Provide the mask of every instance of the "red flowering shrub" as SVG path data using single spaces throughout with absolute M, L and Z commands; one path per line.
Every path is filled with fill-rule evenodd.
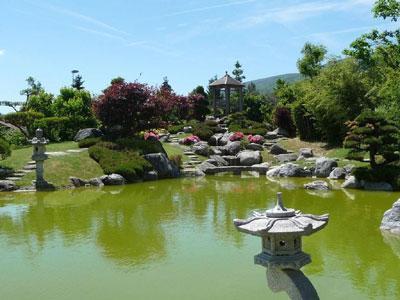
M 183 139 L 183 144 L 186 145 L 191 145 L 201 141 L 200 138 L 194 135 L 190 135 L 192 136 L 189 136 Z
M 137 132 L 138 130 L 147 128 L 151 125 L 147 122 L 149 115 L 148 103 L 154 91 L 146 85 L 136 82 L 134 83 L 122 83 L 114 84 L 105 89 L 93 104 L 93 109 L 97 117 L 106 128 L 120 127 L 121 131 L 128 132 Z
M 206 117 L 206 115 L 210 113 L 210 111 L 208 107 L 209 103 L 205 96 L 201 94 L 195 93 L 194 94 L 190 94 L 188 97 L 188 102 L 190 103 L 191 109 L 191 117 L 199 121 L 204 121 Z
M 248 135 L 248 137 L 247 138 L 250 143 L 262 144 L 264 141 L 264 137 L 263 137 L 260 135 Z
M 158 134 L 152 131 L 147 131 L 149 132 L 145 132 L 144 136 L 144 140 L 150 140 L 154 141 L 159 140 L 159 138 Z
M 244 138 L 244 134 L 241 132 L 236 132 L 228 138 L 230 139 L 228 140 L 233 141 L 239 141 L 243 139 Z

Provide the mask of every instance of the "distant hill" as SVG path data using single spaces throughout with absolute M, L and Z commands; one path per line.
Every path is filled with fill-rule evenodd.
M 285 74 L 274 76 L 269 77 L 245 82 L 246 86 L 251 82 L 253 82 L 256 86 L 257 91 L 258 91 L 263 94 L 270 94 L 272 93 L 275 86 L 276 82 L 278 79 L 282 79 L 289 83 L 295 82 L 300 80 L 304 77 L 301 74 L 297 73 L 287 73 L 289 74 Z

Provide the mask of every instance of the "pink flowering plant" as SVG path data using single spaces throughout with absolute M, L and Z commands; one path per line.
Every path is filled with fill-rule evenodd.
M 144 140 L 159 140 L 159 134 L 158 136 L 157 132 L 153 131 L 148 131 L 144 133 Z
M 264 138 L 260 135 L 248 135 L 248 137 L 247 138 L 250 143 L 262 144 L 264 142 Z
M 192 135 L 190 136 L 189 136 L 185 138 L 184 137 L 183 144 L 186 145 L 190 145 L 194 144 L 198 142 L 200 142 L 200 138 L 198 136 Z
M 244 134 L 241 132 L 236 132 L 228 138 L 230 139 L 228 140 L 233 141 L 239 141 L 243 139 L 244 138 Z

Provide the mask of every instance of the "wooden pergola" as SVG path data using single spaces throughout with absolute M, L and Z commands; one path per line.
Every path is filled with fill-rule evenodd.
M 245 85 L 241 82 L 233 78 L 226 72 L 225 76 L 211 83 L 209 86 L 212 91 L 213 95 L 213 107 L 214 113 L 216 113 L 217 107 L 217 91 L 224 90 L 225 102 L 225 114 L 230 114 L 230 95 L 231 89 L 236 89 L 239 93 L 239 111 L 243 111 L 243 89 Z

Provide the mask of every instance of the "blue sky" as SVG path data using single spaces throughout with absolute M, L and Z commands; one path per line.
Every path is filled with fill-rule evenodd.
M 86 87 L 95 94 L 104 89 L 112 77 L 121 76 L 130 81 L 137 79 L 152 85 L 161 84 L 163 76 L 168 76 L 171 85 L 178 93 L 186 93 L 199 84 L 206 85 L 209 78 L 216 74 L 223 75 L 226 70 L 231 71 L 236 60 L 242 63 L 247 79 L 256 79 L 284 73 L 296 72 L 296 61 L 300 55 L 300 50 L 306 41 L 317 42 L 326 45 L 331 55 L 340 55 L 343 48 L 358 36 L 374 28 L 383 29 L 389 25 L 389 21 L 374 20 L 370 11 L 374 0 L 362 0 L 303 1 L 295 0 L 203 0 L 199 1 L 145 0 L 140 1 L 58 0 L 0 0 L 0 100 L 22 100 L 19 91 L 25 87 L 25 80 L 29 75 L 41 81 L 46 90 L 56 94 L 60 87 L 71 84 L 71 69 L 78 69 L 84 78 Z

